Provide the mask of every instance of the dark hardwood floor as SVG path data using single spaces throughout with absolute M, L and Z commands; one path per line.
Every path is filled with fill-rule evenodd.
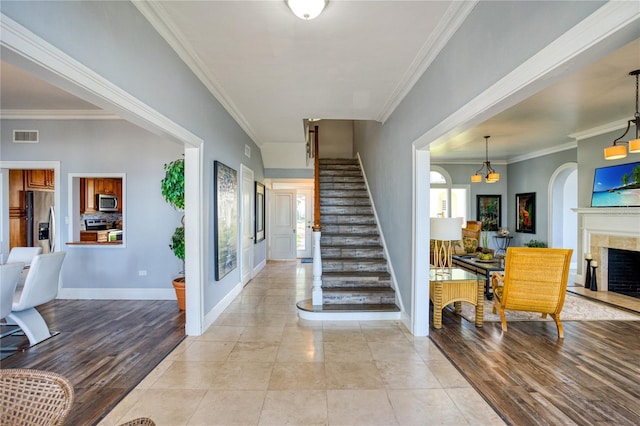
M 565 339 L 558 339 L 555 325 L 551 322 L 513 322 L 508 324 L 508 332 L 503 334 L 499 322 L 485 322 L 483 328 L 477 328 L 471 323 L 446 310 L 443 314 L 443 329 L 430 329 L 430 337 L 509 425 L 640 425 L 640 321 L 563 321 Z
M 107 413 L 132 389 L 184 338 L 184 311 L 179 311 L 175 301 L 79 300 L 55 300 L 38 308 L 52 331 L 59 331 L 57 335 L 31 348 L 1 360 L 1 368 L 30 368 L 54 371 L 65 376 L 72 382 L 75 392 L 75 400 L 72 411 L 66 423 L 70 425 L 94 425 Z

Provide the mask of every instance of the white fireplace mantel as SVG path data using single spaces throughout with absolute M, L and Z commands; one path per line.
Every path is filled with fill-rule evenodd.
M 571 210 L 579 214 L 584 214 L 617 215 L 626 215 L 637 216 L 640 221 L 640 207 L 622 207 L 610 208 L 598 207 L 596 208 L 572 208 Z

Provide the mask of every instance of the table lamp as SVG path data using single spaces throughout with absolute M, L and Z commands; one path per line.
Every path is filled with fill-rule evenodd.
M 451 274 L 452 254 L 452 241 L 462 240 L 462 218 L 446 218 L 432 217 L 430 220 L 430 237 L 434 242 L 434 265 L 436 269 L 436 275 L 443 275 L 447 273 Z

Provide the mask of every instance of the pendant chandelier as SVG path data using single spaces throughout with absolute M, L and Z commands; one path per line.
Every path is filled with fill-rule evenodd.
M 627 121 L 627 127 L 623 135 L 613 141 L 613 145 L 604 149 L 604 156 L 605 160 L 612 160 L 624 158 L 627 156 L 627 146 L 629 153 L 640 153 L 640 142 L 639 131 L 640 123 L 639 100 L 639 85 L 638 87 L 640 70 L 634 70 L 628 74 L 636 77 L 636 108 L 634 118 Z M 635 132 L 635 139 L 627 141 L 620 140 L 625 137 L 629 131 L 632 123 L 635 124 L 636 129 Z
M 295 15 L 301 19 L 306 20 L 310 20 L 315 18 L 320 15 L 326 6 L 329 0 L 284 0 Z
M 476 183 L 481 183 L 484 175 L 485 183 L 493 183 L 498 182 L 500 178 L 500 174 L 498 173 L 492 168 L 488 159 L 488 140 L 490 136 L 484 136 L 485 140 L 486 159 L 481 168 L 475 172 L 475 174 L 471 176 L 471 182 Z

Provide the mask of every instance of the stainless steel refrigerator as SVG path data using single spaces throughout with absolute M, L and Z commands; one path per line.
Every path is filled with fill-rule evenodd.
M 54 199 L 54 192 L 48 191 L 26 191 L 27 246 L 32 247 L 42 246 L 43 253 L 53 252 L 55 248 L 55 222 Z

